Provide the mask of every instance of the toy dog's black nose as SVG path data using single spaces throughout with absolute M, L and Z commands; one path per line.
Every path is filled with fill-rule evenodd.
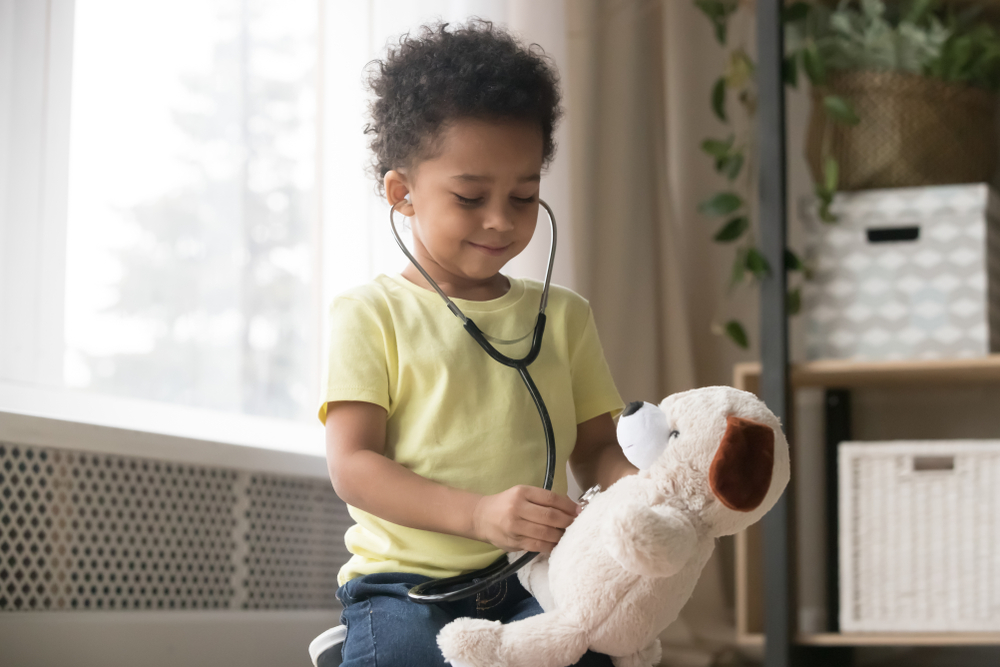
M 628 403 L 623 412 L 621 416 L 626 417 L 638 411 L 644 404 L 642 401 L 634 401 L 629 403 Z

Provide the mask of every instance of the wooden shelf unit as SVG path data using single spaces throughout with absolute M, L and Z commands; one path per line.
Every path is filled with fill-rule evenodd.
M 963 359 L 868 362 L 829 360 L 790 365 L 791 388 L 821 387 L 845 389 L 918 385 L 937 386 L 972 384 L 1000 384 L 1000 353 L 984 357 Z M 759 523 L 735 536 L 735 557 L 737 642 L 748 647 L 764 646 L 763 542 L 763 532 Z M 943 646 L 1000 645 L 1000 633 L 846 633 L 826 632 L 796 635 L 793 642 L 802 646 Z M 733 387 L 759 394 L 761 364 L 757 362 L 738 363 L 734 368 Z
M 851 647 L 922 646 L 931 647 L 966 646 L 994 646 L 1000 644 L 1000 635 L 988 633 L 826 633 L 800 634 L 795 637 L 796 644 L 803 646 Z M 746 647 L 761 648 L 764 644 L 764 636 L 761 632 L 740 636 L 740 645 Z
M 813 387 L 831 387 L 854 388 L 874 386 L 908 385 L 924 382 L 936 384 L 995 383 L 1000 382 L 1000 353 L 983 357 L 945 360 L 888 361 L 884 362 L 861 362 L 837 360 L 819 361 L 790 365 L 791 385 L 796 388 Z M 748 391 L 757 392 L 762 365 L 758 362 L 747 362 L 734 365 L 734 386 Z

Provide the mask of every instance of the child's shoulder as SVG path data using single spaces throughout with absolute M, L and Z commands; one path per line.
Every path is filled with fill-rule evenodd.
M 548 304 L 546 310 L 547 315 L 550 320 L 557 317 L 573 320 L 585 320 L 589 317 L 591 308 L 588 300 L 573 290 L 556 284 L 552 284 L 549 291 Z M 531 279 L 522 279 L 525 286 L 525 293 L 530 298 L 536 294 L 540 297 L 544 286 L 542 282 Z
M 567 287 L 552 283 L 550 286 L 549 297 L 549 303 L 565 303 L 589 308 L 589 302 L 581 295 Z M 540 295 L 544 287 L 544 283 L 540 281 L 530 278 L 515 278 L 523 283 L 526 296 L 534 294 Z
M 357 301 L 370 303 L 383 302 L 393 297 L 393 294 L 399 292 L 399 279 L 381 273 L 373 279 L 366 283 L 352 287 L 341 292 L 334 297 L 334 302 L 341 301 Z
M 384 275 L 380 275 L 374 279 L 366 283 L 348 289 L 336 295 L 330 305 L 331 311 L 352 312 L 360 313 L 365 312 L 379 319 L 388 315 L 387 302 L 391 297 L 392 287 L 390 278 Z

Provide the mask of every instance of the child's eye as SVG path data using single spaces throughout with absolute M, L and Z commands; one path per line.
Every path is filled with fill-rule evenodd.
M 526 197 L 528 198 L 514 197 L 510 197 L 515 201 L 519 203 L 528 204 L 534 203 L 536 200 L 536 196 Z
M 458 201 L 463 205 L 471 206 L 476 205 L 482 202 L 483 198 L 482 197 L 474 198 L 467 198 L 460 195 L 456 193 L 454 193 Z

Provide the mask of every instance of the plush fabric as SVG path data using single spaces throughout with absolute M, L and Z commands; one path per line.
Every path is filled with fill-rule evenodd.
M 711 467 L 709 481 L 714 495 L 729 508 L 740 511 L 752 511 L 762 502 L 769 488 L 773 466 L 773 431 L 768 426 L 730 415 L 727 421 L 727 429 Z
M 789 450 L 777 417 L 754 395 L 727 387 L 711 387 L 671 395 L 658 406 L 647 404 L 619 420 L 619 440 L 631 460 L 645 463 L 639 474 L 625 477 L 592 500 L 569 528 L 548 558 L 539 557 L 518 573 L 521 582 L 539 601 L 546 613 L 506 625 L 462 617 L 444 627 L 437 639 L 441 650 L 454 667 L 564 667 L 577 661 L 588 648 L 611 656 L 616 667 L 650 667 L 660 662 L 659 634 L 674 621 L 691 594 L 718 537 L 738 532 L 760 519 L 776 502 L 789 480 Z

